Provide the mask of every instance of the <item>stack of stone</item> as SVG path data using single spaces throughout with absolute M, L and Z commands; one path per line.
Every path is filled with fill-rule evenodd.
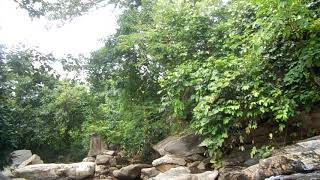
M 117 165 L 116 155 L 115 151 L 109 150 L 105 150 L 100 154 L 95 157 L 97 158 L 91 157 L 86 158 L 82 161 L 93 162 L 95 162 L 95 177 L 101 179 L 112 179 L 112 172 L 115 170 L 122 167 L 119 165 Z
M 130 180 L 139 179 L 139 178 L 141 174 L 141 169 L 151 167 L 151 165 L 145 164 L 134 164 L 128 165 L 128 162 L 121 154 L 111 150 L 105 150 L 95 157 L 88 157 L 83 160 L 85 162 L 95 162 L 95 171 L 94 178 L 97 179 L 102 180 L 102 179 L 106 180 L 125 179 Z
M 204 157 L 204 148 L 199 147 L 200 141 L 199 137 L 193 134 L 184 134 L 186 135 L 175 136 L 171 136 L 163 140 L 153 147 L 162 157 L 157 159 L 152 162 L 153 167 L 149 168 L 145 168 L 141 170 L 141 179 L 146 180 L 159 180 L 178 179 L 182 180 L 195 179 L 203 180 L 216 178 L 218 175 L 218 171 L 208 171 L 209 167 L 210 169 L 209 159 Z

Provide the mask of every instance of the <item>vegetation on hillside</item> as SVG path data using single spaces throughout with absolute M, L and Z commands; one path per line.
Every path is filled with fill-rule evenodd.
M 270 133 L 280 133 L 288 128 L 288 120 L 302 111 L 310 111 L 320 100 L 320 2 L 315 0 L 232 0 L 228 1 L 208 0 L 142 0 L 121 2 L 122 13 L 118 19 L 117 33 L 107 39 L 104 47 L 93 52 L 83 67 L 65 66 L 67 70 L 77 68 L 87 72 L 86 84 L 80 83 L 75 79 L 62 79 L 52 68 L 55 61 L 62 61 L 49 55 L 44 55 L 32 50 L 23 50 L 4 53 L 0 57 L 0 152 L 3 161 L 7 151 L 19 148 L 28 148 L 53 161 L 61 155 L 77 161 L 86 152 L 88 137 L 93 133 L 98 133 L 106 138 L 107 144 L 126 151 L 130 157 L 136 155 L 148 159 L 153 144 L 170 134 L 185 130 L 193 131 L 201 136 L 203 140 L 201 145 L 208 148 L 207 155 L 215 159 L 221 158 L 226 148 L 242 148 L 243 132 L 249 134 L 265 122 L 272 123 L 276 128 L 270 129 Z

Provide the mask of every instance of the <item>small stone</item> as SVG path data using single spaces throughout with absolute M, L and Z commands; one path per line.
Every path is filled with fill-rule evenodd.
M 102 164 L 108 164 L 112 158 L 112 156 L 108 155 L 97 155 L 95 163 L 99 165 Z
M 97 176 L 107 174 L 109 173 L 108 167 L 104 165 L 96 165 L 95 168 L 95 176 Z
M 111 173 L 112 175 L 113 171 L 118 170 L 118 168 L 114 167 L 110 167 L 109 169 L 109 173 Z
M 186 165 L 186 161 L 182 158 L 179 158 L 172 155 L 166 155 L 162 157 L 153 161 L 152 164 L 154 166 L 158 166 L 164 164 L 173 164 L 182 166 Z
M 114 167 L 118 165 L 117 164 L 116 158 L 113 158 L 109 161 L 110 165 L 110 166 Z
M 144 164 L 133 164 L 122 168 L 119 170 L 117 170 L 113 171 L 113 174 L 116 178 L 121 179 L 133 180 L 139 178 L 141 175 L 141 169 L 146 168 L 150 168 L 151 166 L 152 165 Z
M 153 161 L 152 164 L 155 167 L 160 171 L 163 172 L 165 172 L 172 168 L 179 167 L 177 166 L 182 166 L 186 165 L 186 161 L 182 158 L 179 158 L 172 155 L 166 155 Z

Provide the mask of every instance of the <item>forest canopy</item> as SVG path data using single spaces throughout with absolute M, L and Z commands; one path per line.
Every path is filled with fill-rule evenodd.
M 83 156 L 88 147 L 88 138 L 93 132 L 104 136 L 107 143 L 125 151 L 130 156 L 137 155 L 143 159 L 150 159 L 151 146 L 168 135 L 190 130 L 202 138 L 201 146 L 207 147 L 207 155 L 216 161 L 223 156 L 227 149 L 238 148 L 242 149 L 246 136 L 266 123 L 273 124 L 268 135 L 278 134 L 293 128 L 299 128 L 299 121 L 295 124 L 289 123 L 289 119 L 304 111 L 309 112 L 320 102 L 320 1 L 312 0 L 232 0 L 228 1 L 210 0 L 135 0 L 133 1 L 113 1 L 124 9 L 118 19 L 118 31 L 106 40 L 105 46 L 93 52 L 83 66 L 82 63 L 65 64 L 66 71 L 73 70 L 85 71 L 87 75 L 86 83 L 82 83 L 75 79 L 63 79 L 54 71 L 53 62 L 63 60 L 29 49 L 2 53 L 0 57 L 0 146 L 1 162 L 5 162 L 5 155 L 13 149 L 28 148 L 38 153 L 50 161 L 58 160 L 69 161 L 77 160 Z M 34 12 L 32 4 L 38 1 L 18 1 L 33 17 L 61 13 L 59 18 L 72 17 L 86 11 L 99 1 L 87 1 L 93 4 L 83 4 L 78 1 L 65 1 L 73 11 L 59 11 L 49 4 L 41 4 L 44 9 Z M 77 62 L 70 57 L 67 62 Z

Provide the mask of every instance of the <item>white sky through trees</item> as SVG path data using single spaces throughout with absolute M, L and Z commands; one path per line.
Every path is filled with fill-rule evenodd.
M 9 48 L 18 44 L 24 44 L 33 47 L 39 47 L 39 50 L 48 53 L 52 52 L 54 54 L 59 56 L 65 54 L 71 54 L 76 55 L 80 53 L 86 54 L 104 45 L 102 39 L 107 37 L 115 32 L 116 28 L 116 18 L 117 12 L 112 5 L 91 12 L 86 15 L 76 18 L 70 22 L 67 22 L 63 27 L 57 27 L 54 22 L 50 22 L 44 18 L 31 20 L 26 11 L 19 8 L 17 4 L 12 0 L 0 0 L 0 44 L 4 44 Z

